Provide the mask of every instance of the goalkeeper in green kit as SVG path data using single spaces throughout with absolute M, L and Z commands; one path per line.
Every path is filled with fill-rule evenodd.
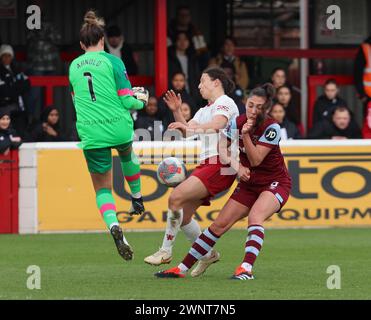
M 126 260 L 132 260 L 133 252 L 125 237 L 117 219 L 115 203 L 112 194 L 112 161 L 111 148 L 117 149 L 124 177 L 128 183 L 131 191 L 132 203 L 129 214 L 142 214 L 144 209 L 141 191 L 139 162 L 132 149 L 132 143 L 134 135 L 133 123 L 130 113 L 132 109 L 138 110 L 143 108 L 148 101 L 148 91 L 143 88 L 132 88 L 127 76 L 124 64 L 120 58 L 104 52 L 104 23 L 102 19 L 97 17 L 94 11 L 89 11 L 85 14 L 84 23 L 80 31 L 80 44 L 85 53 L 72 62 L 69 69 L 69 77 L 71 93 L 77 114 L 77 130 L 81 141 L 80 146 L 83 150 L 96 194 L 96 202 L 104 221 L 113 237 L 119 253 Z

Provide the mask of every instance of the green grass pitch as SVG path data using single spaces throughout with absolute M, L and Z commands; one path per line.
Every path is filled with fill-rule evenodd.
M 49 234 L 21 236 L 17 235 L 0 235 L 0 299 L 201 299 L 371 299 L 371 229 L 360 229 L 318 229 L 266 230 L 266 240 L 255 267 L 255 281 L 233 281 L 228 279 L 242 258 L 246 232 L 241 230 L 230 231 L 218 242 L 216 248 L 222 253 L 221 261 L 210 267 L 206 274 L 199 278 L 171 279 L 157 279 L 152 275 L 158 270 L 176 265 L 188 250 L 189 244 L 181 232 L 178 237 L 175 249 L 173 262 L 169 265 L 158 267 L 149 266 L 143 262 L 143 258 L 157 250 L 163 236 L 163 232 L 126 233 L 127 237 L 134 249 L 135 254 L 134 261 L 126 262 L 120 258 L 109 234 Z M 30 290 L 26 288 L 27 276 L 26 270 L 29 265 L 38 265 L 41 269 L 41 290 Z M 341 289 L 329 290 L 326 285 L 329 276 L 326 272 L 329 265 L 339 265 L 341 272 Z

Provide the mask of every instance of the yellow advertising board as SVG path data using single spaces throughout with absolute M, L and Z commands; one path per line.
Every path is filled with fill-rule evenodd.
M 371 226 L 371 146 L 286 146 L 282 148 L 287 166 L 293 181 L 293 186 L 289 200 L 281 212 L 275 215 L 267 222 L 266 227 L 303 227 L 362 226 Z M 66 150 L 56 150 L 40 149 L 37 156 L 38 206 L 38 231 L 57 231 L 104 230 L 105 226 L 96 207 L 94 191 L 82 152 L 76 149 Z M 114 156 L 113 163 L 113 186 L 118 216 L 125 229 L 164 229 L 166 220 L 167 202 L 171 189 L 159 184 L 156 178 L 156 165 L 161 159 L 174 154 L 174 150 L 166 151 L 162 148 L 136 150 L 143 160 L 151 163 L 141 165 L 142 177 L 142 186 L 146 209 L 144 215 L 131 217 L 126 213 L 130 205 L 127 183 L 124 185 L 118 157 Z M 233 187 L 225 193 L 217 196 L 209 207 L 200 207 L 196 216 L 203 228 L 211 223 L 228 199 L 234 188 Z M 198 148 L 182 149 L 184 159 L 192 159 Z M 235 227 L 244 228 L 248 225 L 246 219 L 237 223 Z M 196 164 L 186 164 L 189 173 Z

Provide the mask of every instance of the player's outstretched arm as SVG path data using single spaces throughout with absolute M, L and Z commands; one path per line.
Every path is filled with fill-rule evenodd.
M 182 101 L 181 96 L 180 94 L 176 94 L 173 90 L 168 90 L 165 94 L 163 98 L 168 107 L 172 112 L 175 120 L 175 122 L 179 122 L 187 126 L 187 122 L 183 116 L 181 112 L 181 107 Z
M 209 122 L 204 124 L 189 123 L 189 128 L 197 131 L 198 130 L 203 130 L 201 131 L 207 130 L 211 130 L 218 131 L 225 128 L 228 122 L 228 120 L 226 116 L 222 115 L 217 115 L 213 117 L 212 121 Z

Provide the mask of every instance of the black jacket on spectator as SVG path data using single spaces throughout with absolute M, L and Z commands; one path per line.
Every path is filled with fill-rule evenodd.
M 19 147 L 22 143 L 23 142 L 15 142 L 11 141 L 10 137 L 19 137 L 19 136 L 15 130 L 11 128 L 5 129 L 7 130 L 0 129 L 0 153 L 4 153 L 8 148 L 13 149 L 15 149 Z
M 336 98 L 332 100 L 328 99 L 325 95 L 321 95 L 316 101 L 314 106 L 313 113 L 313 120 L 312 124 L 314 125 L 314 124 L 323 120 L 326 119 L 331 121 L 331 117 L 333 112 L 337 106 L 347 106 L 347 105 L 346 101 L 339 97 L 336 97 Z
M 68 141 L 68 139 L 62 134 L 59 126 L 59 122 L 55 125 L 52 126 L 49 124 L 57 133 L 57 136 L 49 135 L 44 129 L 44 124 L 47 123 L 47 120 L 50 112 L 56 109 L 55 107 L 48 107 L 43 110 L 43 111 L 41 115 L 41 121 L 38 123 L 36 125 L 31 132 L 31 141 L 38 142 L 55 142 Z
M 297 125 L 301 123 L 298 109 L 293 102 L 292 98 L 287 107 L 285 107 L 286 115 L 287 119 Z M 273 100 L 273 104 L 277 103 L 278 101 L 279 100 L 275 99 Z
M 10 69 L 6 68 L 4 65 L 0 64 L 0 107 L 4 107 L 12 104 L 16 104 L 19 108 L 23 106 L 19 106 L 19 96 L 23 96 L 30 88 L 30 82 L 27 77 L 22 72 L 18 72 L 18 70 L 12 65 Z
M 292 122 L 285 117 L 283 121 L 280 125 L 281 129 L 284 128 L 286 131 L 287 135 L 287 139 L 301 139 L 302 137 L 300 132 L 297 126 Z
M 124 42 L 122 47 L 121 50 L 121 58 L 124 63 L 126 70 L 126 71 L 129 76 L 132 75 L 137 75 L 138 73 L 138 67 L 136 61 L 134 60 L 133 51 L 130 45 Z M 109 53 L 109 49 L 105 44 L 105 51 Z
M 351 120 L 348 127 L 346 129 L 342 130 L 336 127 L 333 122 L 325 119 L 315 124 L 309 132 L 307 138 L 310 139 L 330 139 L 335 136 L 340 136 L 345 137 L 349 139 L 362 139 L 362 134 L 360 129 L 355 121 Z
M 201 99 L 198 88 L 199 83 L 200 79 L 200 74 L 199 67 L 196 55 L 190 49 L 187 55 L 188 57 L 188 78 L 187 80 L 189 88 L 189 93 L 196 102 L 200 101 Z M 171 83 L 171 79 L 173 75 L 177 72 L 183 72 L 181 64 L 176 55 L 175 47 L 170 47 L 168 51 L 168 73 L 169 83 Z
M 134 128 L 137 129 L 145 129 L 149 131 L 151 136 L 151 138 L 152 142 L 155 138 L 154 135 L 156 129 L 156 138 L 161 140 L 164 129 L 164 125 L 157 123 L 155 125 L 155 121 L 161 121 L 156 117 L 158 116 L 151 116 L 147 114 L 139 114 L 136 121 L 134 123 Z
M 244 103 L 243 102 L 244 94 L 242 89 L 236 84 L 234 91 L 229 95 L 234 101 L 236 104 L 238 108 L 239 112 L 240 115 L 246 113 L 246 107 Z

